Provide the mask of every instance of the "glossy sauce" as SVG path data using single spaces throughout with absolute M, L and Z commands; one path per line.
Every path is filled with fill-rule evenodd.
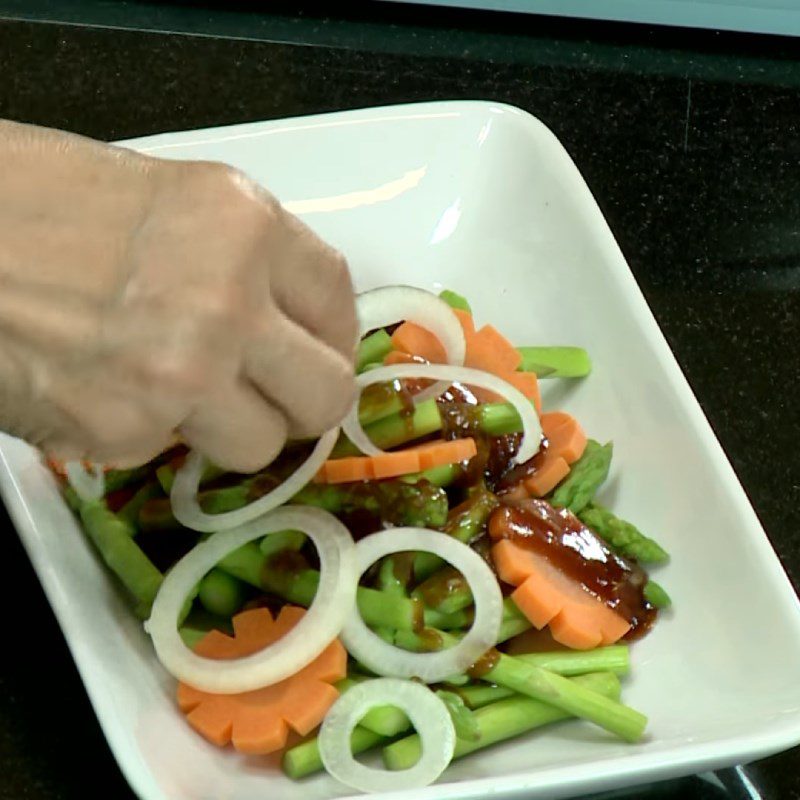
M 407 587 L 412 583 L 414 563 L 416 558 L 417 552 L 409 551 L 392 554 L 393 576 L 403 586 Z
M 555 509 L 543 500 L 528 499 L 501 506 L 494 512 L 489 524 L 494 538 L 508 538 L 519 546 L 535 551 L 566 575 L 581 584 L 631 624 L 631 629 L 625 638 L 630 640 L 644 635 L 654 622 L 657 612 L 644 598 L 643 591 L 648 576 L 638 565 L 613 553 L 603 540 L 566 509 Z
M 457 569 L 449 565 L 442 568 L 417 588 L 425 604 L 433 609 L 438 608 L 441 603 L 453 594 L 461 592 L 468 587 L 468 583 L 464 577 Z
M 425 628 L 418 632 L 420 647 L 423 652 L 434 652 L 442 649 L 444 643 L 443 638 L 439 632 L 433 629 Z
M 356 541 L 389 525 L 406 525 L 406 517 L 416 504 L 420 510 L 444 490 L 426 482 L 418 483 L 412 492 L 409 486 L 396 481 L 372 481 L 341 484 L 336 488 L 344 497 L 343 508 L 335 514 L 348 528 Z M 248 503 L 256 500 L 279 485 L 281 480 L 270 471 L 259 474 L 253 479 L 248 492 Z
M 467 674 L 474 679 L 480 679 L 492 670 L 498 663 L 501 657 L 501 653 L 496 648 L 491 648 L 467 670 Z
M 478 453 L 471 460 L 460 483 L 464 485 L 474 485 L 483 481 L 491 491 L 501 492 L 534 473 L 541 465 L 548 443 L 543 437 L 541 449 L 533 458 L 521 465 L 511 466 L 519 447 L 521 435 L 517 433 L 489 436 L 481 430 L 476 398 L 467 388 L 456 384 L 449 389 L 437 402 L 443 423 L 443 438 L 448 439 L 471 437 L 476 441 Z

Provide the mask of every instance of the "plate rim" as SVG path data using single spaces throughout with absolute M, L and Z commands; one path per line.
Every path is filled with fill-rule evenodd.
M 800 636 L 800 600 L 743 486 L 681 368 L 593 194 L 571 156 L 551 130 L 539 118 L 516 106 L 492 101 L 451 100 L 386 105 L 164 133 L 118 141 L 117 145 L 139 149 L 164 149 L 157 143 L 167 140 L 179 147 L 194 143 L 199 135 L 226 132 L 258 136 L 273 132 L 285 132 L 302 119 L 302 127 L 317 128 L 324 124 L 392 110 L 399 121 L 437 109 L 449 116 L 461 116 L 467 111 L 496 111 L 513 117 L 540 141 L 543 136 L 560 155 L 569 185 L 565 190 L 578 197 L 583 219 L 604 249 L 604 261 L 628 307 L 637 328 L 649 340 L 687 418 L 704 451 L 713 461 L 720 485 L 724 485 L 755 546 L 761 564 L 777 582 L 782 602 L 794 610 L 797 631 Z M 711 768 L 718 768 L 780 752 L 800 744 L 800 709 L 758 731 L 700 743 L 685 743 L 662 752 L 632 753 L 583 764 L 546 767 L 505 775 L 436 784 L 414 794 L 421 799 L 452 800 L 483 796 L 487 787 L 497 796 L 509 798 L 547 783 L 563 798 L 575 792 L 635 785 L 639 780 L 676 778 Z M 93 689 L 88 659 L 77 648 L 68 614 L 56 600 L 56 586 L 48 576 L 45 562 L 30 545 L 38 527 L 27 499 L 8 460 L 6 448 L 0 438 L 0 491 L 11 519 L 56 618 L 95 715 L 120 770 L 134 793 L 144 800 L 162 795 L 145 770 L 137 769 L 136 758 L 119 735 L 111 719 L 99 711 L 99 693 Z M 392 792 L 384 797 L 407 796 Z

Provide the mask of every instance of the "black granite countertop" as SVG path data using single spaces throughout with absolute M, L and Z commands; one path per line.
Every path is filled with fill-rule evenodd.
M 41 0 L 0 0 L 0 116 L 73 130 L 104 139 L 365 106 L 434 99 L 490 99 L 514 104 L 540 117 L 565 145 L 592 189 L 676 355 L 795 585 L 800 585 L 800 369 L 800 64 L 796 41 L 398 7 L 374 3 L 344 4 L 334 17 L 307 3 L 300 8 L 271 4 L 269 15 L 230 10 L 234 4 L 166 4 Z M 5 543 L 3 595 L 18 604 L 7 609 L 35 623 L 36 641 L 13 644 L 13 616 L 7 615 L 5 656 L 0 663 L 0 800 L 82 800 L 91 794 L 121 800 L 132 797 L 108 750 L 58 628 L 8 519 L 0 512 Z M 742 767 L 614 795 L 644 798 L 800 798 L 800 749 Z

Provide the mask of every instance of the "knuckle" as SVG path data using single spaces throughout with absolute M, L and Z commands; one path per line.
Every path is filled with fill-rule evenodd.
M 201 359 L 191 357 L 187 350 L 181 346 L 165 346 L 165 347 L 149 349 L 142 357 L 144 372 L 148 380 L 156 386 L 179 392 L 195 392 L 201 390 L 208 379 L 207 372 Z

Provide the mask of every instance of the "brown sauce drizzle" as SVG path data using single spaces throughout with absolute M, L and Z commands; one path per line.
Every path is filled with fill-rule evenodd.
M 644 599 L 643 590 L 648 578 L 644 570 L 635 563 L 613 553 L 604 541 L 567 510 L 554 508 L 544 501 L 532 498 L 502 506 L 494 511 L 489 525 L 494 535 L 509 539 L 519 546 L 533 551 L 546 558 L 553 566 L 582 585 L 631 624 L 631 629 L 625 638 L 629 640 L 643 636 L 654 623 L 658 611 Z
M 476 398 L 466 387 L 456 384 L 439 398 L 438 405 L 443 424 L 442 433 L 444 439 L 472 437 L 476 441 L 477 455 L 470 461 L 460 485 L 474 485 L 483 481 L 491 491 L 501 492 L 533 474 L 541 466 L 547 447 L 547 440 L 543 437 L 540 450 L 533 458 L 521 465 L 511 466 L 519 447 L 521 435 L 517 433 L 489 436 L 481 430 Z
M 442 635 L 436 630 L 428 628 L 424 628 L 417 633 L 419 639 L 420 647 L 423 652 L 434 652 L 442 649 L 444 643 Z
M 426 605 L 432 608 L 438 608 L 441 603 L 453 594 L 463 591 L 469 584 L 462 574 L 452 566 L 445 566 L 424 582 L 417 589 Z
M 412 582 L 415 558 L 417 554 L 413 551 L 404 551 L 392 555 L 393 574 L 395 579 L 404 586 L 409 586 Z
M 467 673 L 471 678 L 480 679 L 492 670 L 498 663 L 501 657 L 501 653 L 496 648 L 491 648 L 479 659 L 472 666 L 467 669 Z

